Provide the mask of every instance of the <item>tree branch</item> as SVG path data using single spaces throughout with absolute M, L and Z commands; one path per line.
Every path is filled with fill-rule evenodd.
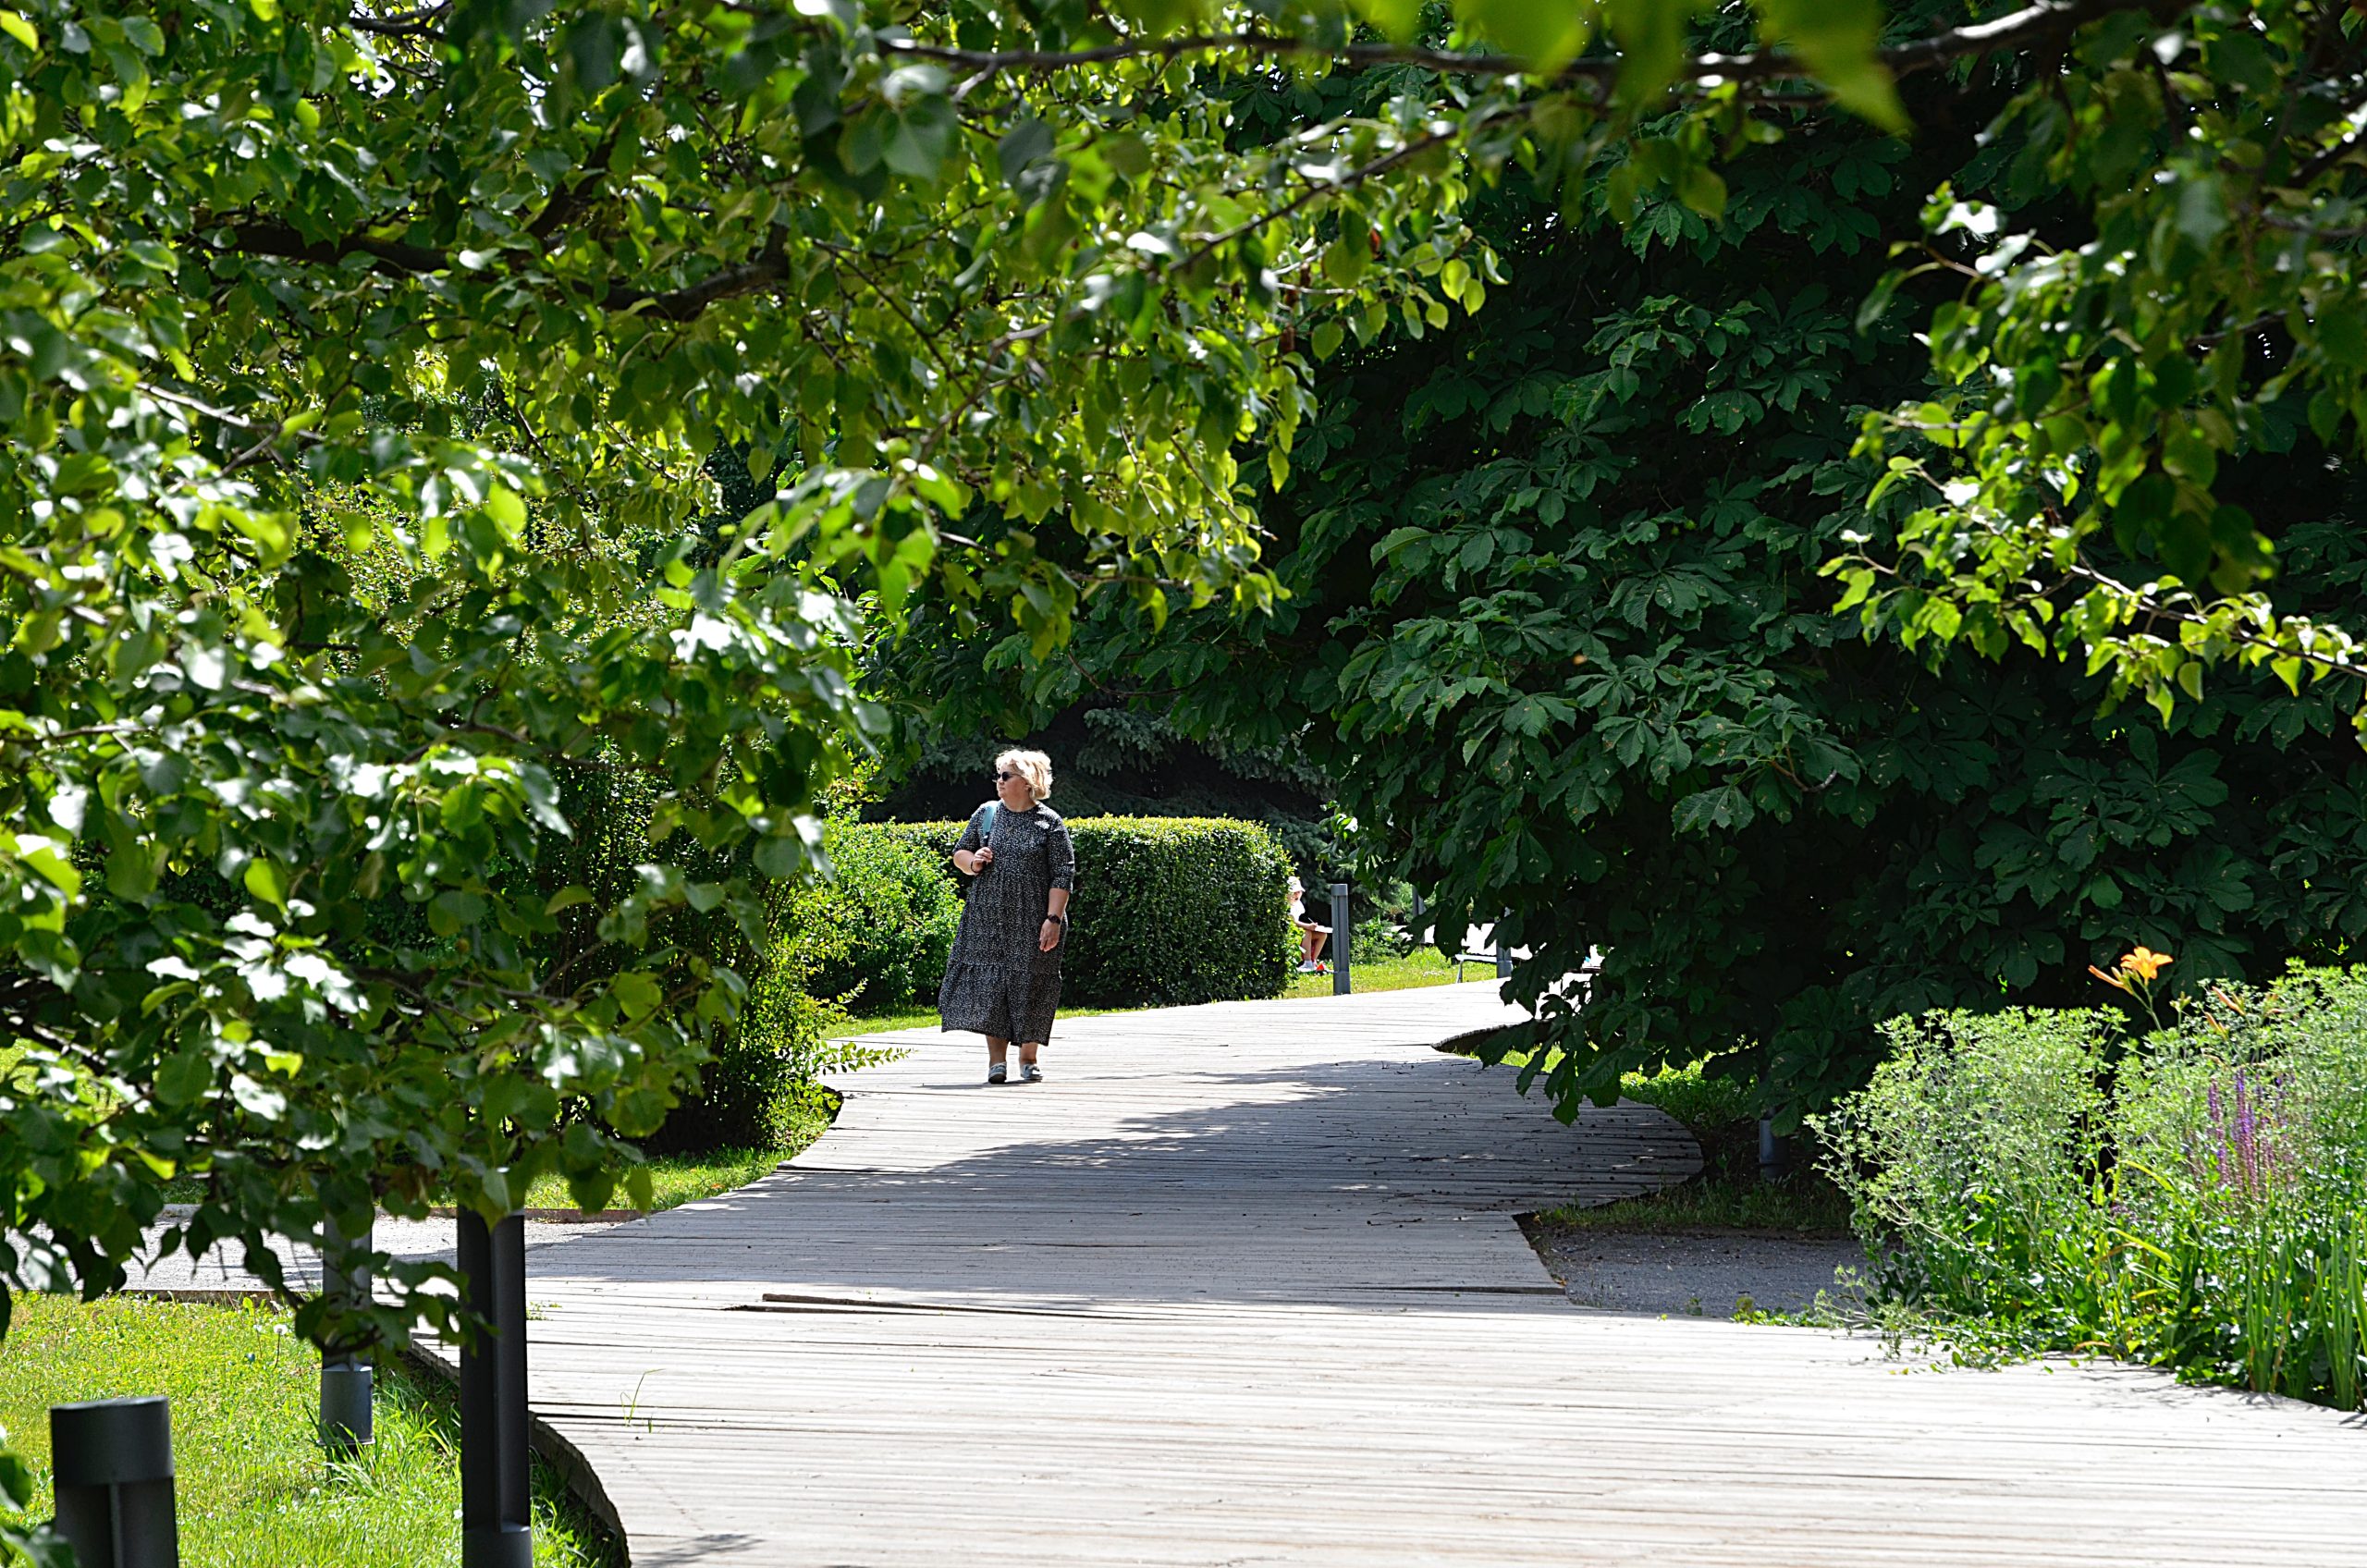
M 451 9 L 450 0 L 441 0 L 415 12 L 380 18 L 358 9 L 349 13 L 345 22 L 355 31 L 377 36 L 409 39 L 441 38 L 441 25 Z
M 309 240 L 288 223 L 276 220 L 259 220 L 234 226 L 230 231 L 231 247 L 243 252 L 333 266 L 358 253 L 372 257 L 376 270 L 395 276 L 417 276 L 448 269 L 452 262 L 440 251 L 357 234 L 328 240 Z
M 1327 57 L 1364 68 L 1408 64 L 1455 75 L 1497 76 L 1537 75 L 1526 62 L 1502 55 L 1458 53 L 1389 43 L 1358 43 L 1335 46 L 1287 36 L 1246 32 L 1134 40 L 1079 50 L 969 50 L 905 39 L 881 39 L 881 52 L 926 59 L 971 71 L 1051 74 L 1080 66 L 1141 59 L 1170 61 L 1190 55 L 1243 53 L 1264 57 Z M 2040 0 L 2023 9 L 1877 52 L 1878 62 L 1900 75 L 2002 50 L 2012 50 L 2079 29 L 2103 17 L 2135 9 L 2167 15 L 2185 8 L 2182 0 Z M 1676 72 L 1679 82 L 1765 82 L 1812 80 L 1813 72 L 1803 60 L 1786 51 L 1763 51 L 1742 55 L 1703 55 L 1685 62 Z M 1608 88 L 1625 68 L 1619 57 L 1598 57 L 1571 62 L 1551 78 L 1558 83 L 1593 82 Z
M 659 294 L 637 289 L 612 289 L 607 298 L 607 308 L 622 312 L 635 311 L 668 321 L 689 322 L 716 302 L 763 289 L 788 277 L 790 270 L 787 254 L 777 243 L 750 263 L 722 270 L 697 284 Z

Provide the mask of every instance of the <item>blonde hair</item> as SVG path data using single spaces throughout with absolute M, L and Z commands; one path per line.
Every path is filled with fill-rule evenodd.
M 998 771 L 1011 768 L 1026 779 L 1036 801 L 1040 802 L 1051 796 L 1053 786 L 1053 776 L 1049 757 L 1043 752 L 1013 749 L 1006 751 L 997 757 L 994 766 Z

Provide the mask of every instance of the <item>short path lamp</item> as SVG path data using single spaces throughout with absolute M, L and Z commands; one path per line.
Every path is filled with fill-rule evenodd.
M 476 1211 L 463 1207 L 459 1213 L 458 1256 L 467 1309 L 490 1329 L 464 1337 L 460 1356 L 462 1498 L 461 1568 L 533 1568 L 531 1512 L 523 1217 L 514 1212 L 491 1227 Z
M 1334 995 L 1346 995 L 1352 992 L 1351 963 L 1354 935 L 1351 907 L 1351 883 L 1333 882 L 1331 888 L 1334 991 Z
M 367 1353 L 350 1343 L 324 1344 L 319 1404 L 319 1439 L 330 1456 L 349 1459 L 374 1440 L 374 1369 Z M 366 1259 L 372 1244 L 373 1229 L 366 1226 L 355 1240 L 362 1259 L 348 1273 L 337 1261 L 345 1239 L 332 1220 L 325 1225 L 322 1289 L 323 1296 L 357 1307 L 368 1305 L 372 1281 Z
M 52 1406 L 50 1412 L 56 1528 L 71 1547 L 80 1568 L 178 1568 L 178 1553 L 168 1401 L 160 1395 Z

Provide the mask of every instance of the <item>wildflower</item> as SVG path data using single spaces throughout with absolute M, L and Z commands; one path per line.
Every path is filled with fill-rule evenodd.
M 2263 1202 L 2296 1178 L 2296 1157 L 2304 1134 L 2304 1121 L 2293 1100 L 2288 1084 L 2280 1073 L 2264 1077 L 2239 1065 L 2233 1069 L 2226 1093 L 2216 1073 L 2206 1083 L 2207 1146 L 2214 1185 L 2233 1198 Z
M 2088 966 L 2090 974 L 2101 981 L 2123 992 L 2140 1003 L 2155 1027 L 2161 1027 L 2152 993 L 2162 969 L 2173 961 L 2171 955 L 2140 945 L 2121 957 L 2116 972 L 2108 973 L 2091 964 Z

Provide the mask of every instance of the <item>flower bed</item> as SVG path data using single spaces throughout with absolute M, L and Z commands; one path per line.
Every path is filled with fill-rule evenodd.
M 2181 1374 L 2352 1409 L 2367 1404 L 2367 970 L 2296 970 L 2265 989 L 2211 984 L 2179 1002 L 2161 1026 L 2137 1034 L 2112 1010 L 1934 1014 L 1888 1026 L 1894 1054 L 1866 1088 L 1818 1121 L 1831 1173 L 1850 1195 L 1882 1295 L 1937 1324 L 2029 1350 L 2089 1350 L 2173 1367 Z M 2127 965 L 2112 981 L 2150 1004 L 2152 977 Z

